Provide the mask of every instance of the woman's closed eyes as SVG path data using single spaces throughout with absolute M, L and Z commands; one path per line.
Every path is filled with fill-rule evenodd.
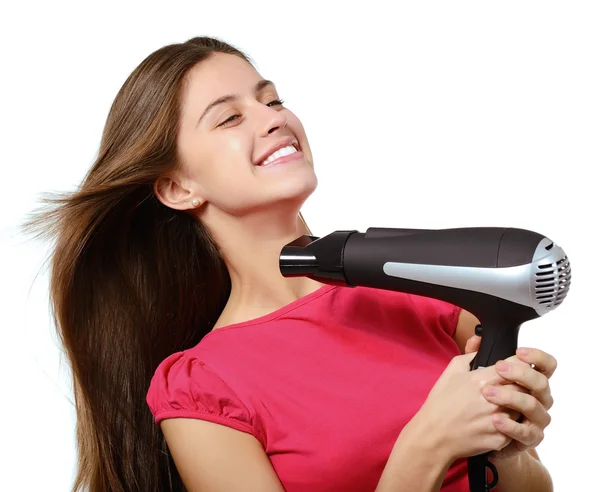
M 242 115 L 236 114 L 229 117 L 224 121 L 221 123 L 217 125 L 217 127 L 221 127 L 225 126 L 234 121 Z M 277 106 L 281 106 L 284 104 L 284 100 L 278 98 L 266 104 L 269 107 Z

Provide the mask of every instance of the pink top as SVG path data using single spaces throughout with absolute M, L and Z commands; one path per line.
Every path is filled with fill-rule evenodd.
M 193 348 L 171 355 L 159 365 L 150 385 L 146 400 L 157 423 L 172 416 L 207 420 L 252 434 L 263 446 L 287 492 L 373 492 L 400 431 L 421 407 L 430 390 L 450 361 L 460 350 L 452 338 L 460 309 L 444 302 L 407 294 L 361 287 L 351 288 L 326 285 L 312 293 L 274 312 L 256 319 L 223 327 L 209 333 Z M 448 472 L 442 488 L 442 492 L 469 492 L 466 459 L 454 463 Z

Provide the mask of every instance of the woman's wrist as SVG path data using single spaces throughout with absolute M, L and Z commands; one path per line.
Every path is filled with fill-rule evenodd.
M 452 450 L 447 441 L 447 437 L 444 431 L 436 426 L 433 422 L 419 411 L 402 431 L 401 436 L 404 434 L 414 447 L 414 448 L 427 455 L 431 460 L 441 464 L 443 468 L 448 469 L 450 466 L 460 456 L 454 456 Z
M 378 492 L 409 490 L 416 492 L 428 492 L 439 491 L 449 467 L 454 461 L 443 445 L 438 434 L 417 414 L 405 427 L 398 437 L 389 458 L 376 490 Z
M 503 491 L 510 492 L 522 492 L 526 491 L 545 492 L 550 492 L 554 490 L 552 479 L 548 471 L 542 463 L 528 452 L 525 451 L 515 456 L 508 458 L 497 458 L 491 455 L 489 460 L 496 466 L 499 477 L 499 481 L 498 485 Z

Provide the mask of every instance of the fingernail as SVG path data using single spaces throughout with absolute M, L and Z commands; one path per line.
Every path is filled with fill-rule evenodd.
M 493 416 L 493 423 L 497 425 L 501 425 L 504 424 L 504 418 L 503 418 L 499 416 L 495 416 L 494 418 Z
M 505 362 L 499 362 L 497 368 L 498 366 L 499 371 L 503 372 L 507 372 L 510 368 L 509 364 L 508 364 Z
M 528 355 L 529 351 L 527 348 L 519 348 L 517 351 L 518 354 L 524 356 Z
M 487 386 L 489 387 L 484 387 L 483 391 L 486 396 L 495 396 L 496 394 L 496 388 L 491 386 Z

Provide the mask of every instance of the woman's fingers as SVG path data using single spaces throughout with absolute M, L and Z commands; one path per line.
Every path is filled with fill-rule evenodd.
M 506 386 L 488 386 L 482 391 L 486 399 L 492 403 L 502 407 L 509 408 L 517 411 L 526 417 L 533 425 L 543 429 L 550 424 L 551 418 L 544 405 L 531 394 L 518 391 Z
M 495 365 L 499 375 L 508 380 L 516 383 L 528 389 L 535 398 L 540 401 L 545 409 L 550 409 L 554 402 L 550 390 L 549 379 L 544 374 L 533 368 L 528 363 L 500 361 Z
M 536 370 L 548 378 L 552 377 L 557 368 L 557 359 L 551 355 L 541 350 L 533 348 L 524 347 L 517 349 L 517 354 L 516 354 L 519 359 L 528 364 L 534 365 Z

